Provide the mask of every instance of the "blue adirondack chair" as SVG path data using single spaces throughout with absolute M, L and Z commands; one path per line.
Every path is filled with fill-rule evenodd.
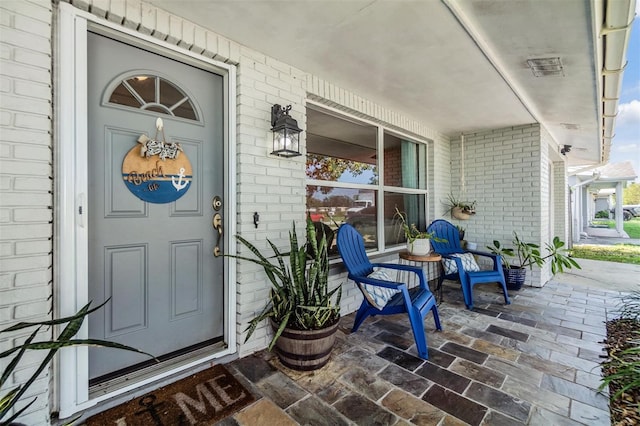
M 456 272 L 446 274 L 440 279 L 446 279 L 457 280 L 461 282 L 462 290 L 465 304 L 468 309 L 473 309 L 473 295 L 472 290 L 474 285 L 478 284 L 493 283 L 499 283 L 502 287 L 506 305 L 511 303 L 508 294 L 504 274 L 502 268 L 502 263 L 501 256 L 485 252 L 470 250 L 465 250 L 460 246 L 459 232 L 456 226 L 445 220 L 439 219 L 431 223 L 427 229 L 427 232 L 433 232 L 436 237 L 446 240 L 446 242 L 439 242 L 432 240 L 431 243 L 434 251 L 439 254 L 445 259 L 449 259 L 455 262 L 457 268 Z M 493 262 L 493 266 L 492 270 L 470 271 L 465 270 L 464 260 L 454 254 L 470 253 L 474 255 L 482 256 L 491 258 Z
M 442 330 L 435 298 L 429 289 L 423 268 L 413 266 L 387 263 L 371 263 L 367 257 L 362 236 L 350 224 L 344 224 L 338 229 L 337 242 L 338 249 L 348 273 L 348 278 L 354 281 L 363 293 L 364 297 L 361 305 L 357 312 L 352 331 L 355 332 L 367 317 L 378 315 L 389 315 L 401 313 L 408 313 L 419 356 L 424 359 L 428 359 L 427 341 L 424 326 L 424 319 L 428 312 L 432 312 L 437 330 Z M 374 268 L 381 268 L 418 274 L 419 286 L 409 289 L 406 283 L 397 282 L 369 277 L 374 271 Z M 383 291 L 387 289 L 398 290 L 381 308 L 371 301 L 371 293 L 366 290 L 365 286 Z

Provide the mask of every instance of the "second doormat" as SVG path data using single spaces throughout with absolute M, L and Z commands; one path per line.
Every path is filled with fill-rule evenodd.
M 255 400 L 252 394 L 244 388 L 232 374 L 221 365 L 216 365 L 208 369 L 161 388 L 89 418 L 84 423 L 89 426 L 106 425 L 150 425 L 159 426 L 200 425 L 211 424 L 238 411 Z

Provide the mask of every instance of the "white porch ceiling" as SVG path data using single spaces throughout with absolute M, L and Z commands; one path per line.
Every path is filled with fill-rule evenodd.
M 560 146 L 566 144 L 574 146 L 568 156 L 571 165 L 597 164 L 609 155 L 602 138 L 602 90 L 600 81 L 598 32 L 601 26 L 603 4 L 600 0 L 299 0 L 150 0 L 153 4 L 240 43 L 326 80 L 450 135 L 541 122 Z M 526 62 L 529 58 L 559 57 L 564 68 L 564 76 L 535 77 Z M 618 1 L 628 5 L 630 0 Z

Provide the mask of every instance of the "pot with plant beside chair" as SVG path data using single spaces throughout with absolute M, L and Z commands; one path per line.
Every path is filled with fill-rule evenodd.
M 563 248 L 565 244 L 558 236 L 554 237 L 552 243 L 547 243 L 545 248 L 547 253 L 543 255 L 538 244 L 523 241 L 514 230 L 514 237 L 512 241 L 513 248 L 509 248 L 503 247 L 499 241 L 494 240 L 492 246 L 487 246 L 491 253 L 496 254 L 501 256 L 503 264 L 503 270 L 505 277 L 507 288 L 511 290 L 520 290 L 525 283 L 527 268 L 532 271 L 534 265 L 542 267 L 547 261 L 551 263 L 551 268 L 554 275 L 559 272 L 573 268 L 581 269 L 578 263 L 568 255 L 567 249 Z

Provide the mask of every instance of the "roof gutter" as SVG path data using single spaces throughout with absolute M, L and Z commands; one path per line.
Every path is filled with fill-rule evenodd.
M 618 107 L 624 71 L 627 63 L 626 54 L 630 37 L 631 28 L 635 15 L 635 8 L 636 0 L 604 0 L 604 3 L 594 0 L 594 11 L 597 5 L 603 5 L 602 27 L 598 29 L 598 38 L 597 45 L 600 49 L 597 66 L 600 76 L 600 85 L 599 92 L 601 99 L 599 106 L 600 123 L 602 134 L 602 141 L 600 162 L 608 163 L 612 140 L 614 136 L 615 122 L 618 111 Z M 598 24 L 600 20 L 596 18 L 595 22 Z M 596 13 L 596 17 L 600 14 Z
M 599 179 L 600 177 L 600 172 L 594 172 L 592 178 L 586 180 L 571 186 L 572 191 L 574 189 L 588 184 Z

